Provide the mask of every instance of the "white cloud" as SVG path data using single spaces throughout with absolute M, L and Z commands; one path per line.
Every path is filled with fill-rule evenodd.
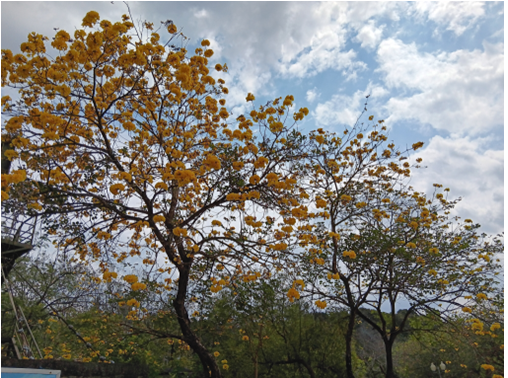
M 338 125 L 343 125 L 352 126 L 357 120 L 364 108 L 364 105 L 366 101 L 366 95 L 371 95 L 375 101 L 387 94 L 387 90 L 379 86 L 375 86 L 370 83 L 364 91 L 357 90 L 354 94 L 350 96 L 342 94 L 334 94 L 331 99 L 323 103 L 318 104 L 312 114 L 315 120 L 318 125 L 332 127 Z
M 352 50 L 342 52 L 339 44 L 336 48 L 327 49 L 319 41 L 318 44 L 312 47 L 309 53 L 302 55 L 293 62 L 286 65 L 281 65 L 279 69 L 283 75 L 301 78 L 315 75 L 328 69 L 343 70 L 343 75 L 354 75 L 356 70 L 362 70 L 366 69 L 366 63 L 355 61 L 356 53 Z
M 198 10 L 194 13 L 194 17 L 198 18 L 199 19 L 203 18 L 208 17 L 208 12 L 205 8 Z
M 417 93 L 407 96 L 401 95 L 390 99 L 386 105 L 388 111 L 391 115 L 388 120 L 392 122 L 403 119 L 413 119 L 424 124 L 430 124 L 433 128 L 463 135 L 473 135 L 487 132 L 503 124 L 504 108 L 503 104 L 504 58 L 502 44 L 494 45 L 484 42 L 484 50 L 459 50 L 452 52 L 420 53 L 414 43 L 407 45 L 397 39 L 388 39 L 381 42 L 378 51 L 377 59 L 379 63 L 378 71 L 382 72 L 384 81 L 388 88 L 396 88 Z
M 452 31 L 458 36 L 477 23 L 476 22 L 485 15 L 484 2 L 450 2 L 446 1 L 438 2 L 422 2 L 413 3 L 417 13 L 421 17 L 425 17 L 437 23 L 438 27 L 434 32 L 437 36 L 439 32 L 439 27 L 444 27 L 448 30 Z
M 366 48 L 375 48 L 379 43 L 382 37 L 384 26 L 376 27 L 374 20 L 369 20 L 367 24 L 360 29 L 354 40 L 361 43 L 361 47 Z
M 308 90 L 306 93 L 306 100 L 311 103 L 315 100 L 318 95 L 316 88 L 315 88 Z
M 456 206 L 455 213 L 464 219 L 469 218 L 482 225 L 482 231 L 490 233 L 503 232 L 504 204 L 504 155 L 502 150 L 494 150 L 486 149 L 492 142 L 493 137 L 472 139 L 456 137 L 444 138 L 440 136 L 434 136 L 423 150 L 415 152 L 414 157 L 423 157 L 422 165 L 428 167 L 424 169 L 418 169 L 413 172 L 411 182 L 415 189 L 423 191 L 429 195 L 433 192 L 433 183 L 438 183 L 451 189 L 450 199 L 462 197 L 462 201 Z

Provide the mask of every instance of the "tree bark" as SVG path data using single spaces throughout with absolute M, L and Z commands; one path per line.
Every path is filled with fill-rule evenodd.
M 397 378 L 394 371 L 393 362 L 392 348 L 394 339 L 393 341 L 390 336 L 390 338 L 383 337 L 384 345 L 385 345 L 386 363 L 386 378 Z
M 347 378 L 354 378 L 354 375 L 352 365 L 352 342 L 354 326 L 356 315 L 354 309 L 350 311 L 348 322 L 348 325 L 346 335 L 346 370 Z
M 185 300 L 187 292 L 191 261 L 181 263 L 178 267 L 179 273 L 178 290 L 177 295 L 173 302 L 173 304 L 184 340 L 198 356 L 204 369 L 204 377 L 211 378 L 221 378 L 222 376 L 220 369 L 215 360 L 192 330 L 189 317 L 185 305 Z

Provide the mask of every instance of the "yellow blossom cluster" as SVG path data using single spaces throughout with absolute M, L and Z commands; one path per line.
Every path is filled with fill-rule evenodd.
M 355 259 L 356 257 L 356 253 L 352 250 L 348 250 L 350 251 L 344 251 L 342 255 L 344 256 L 342 257 L 348 257 L 352 259 Z
M 112 278 L 117 278 L 118 274 L 115 272 L 114 272 L 107 271 L 103 273 L 103 279 L 108 282 L 111 282 Z
M 287 294 L 288 298 L 289 298 L 290 302 L 294 302 L 294 299 L 298 299 L 300 298 L 300 294 L 297 289 L 297 286 L 300 286 L 302 290 L 304 289 L 305 285 L 303 280 L 301 279 L 296 279 L 298 280 L 294 280 L 292 287 L 293 288 L 290 288 Z
M 134 291 L 143 290 L 147 288 L 146 284 L 142 283 L 136 282 L 131 285 L 131 289 Z
M 195 172 L 191 170 L 183 169 L 185 170 L 179 170 L 174 173 L 174 177 L 177 181 L 179 185 L 180 186 L 184 186 L 195 180 L 196 180 Z
M 16 170 L 9 174 L 2 174 L 1 177 L 1 187 L 2 185 L 1 197 L 2 201 L 8 199 L 9 197 L 8 193 L 9 189 L 9 185 L 14 184 L 24 181 L 26 178 L 26 171 L 24 170 Z
M 221 168 L 221 164 L 220 160 L 216 156 L 212 154 L 208 154 L 203 162 L 203 165 L 208 168 L 211 169 L 219 170 Z
M 178 237 L 186 237 L 188 234 L 187 230 L 179 227 L 175 227 L 173 230 L 173 234 Z
M 118 183 L 110 186 L 110 192 L 114 195 L 118 195 L 121 191 L 125 190 L 125 185 L 121 184 L 122 183 Z
M 132 298 L 133 299 L 129 299 L 126 303 L 128 306 L 133 307 L 138 307 L 139 309 L 140 305 L 140 304 L 136 299 Z
M 138 282 L 138 277 L 135 275 L 127 275 L 122 278 L 127 282 L 132 284 Z

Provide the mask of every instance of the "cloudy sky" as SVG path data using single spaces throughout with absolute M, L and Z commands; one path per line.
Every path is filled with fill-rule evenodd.
M 209 39 L 215 53 L 211 63 L 228 63 L 229 73 L 222 75 L 231 91 L 227 101 L 235 115 L 244 111 L 246 93 L 253 92 L 260 104 L 276 97 L 293 94 L 298 107 L 305 106 L 312 112 L 303 125 L 307 131 L 320 126 L 331 131 L 353 124 L 362 110 L 366 95 L 370 93 L 368 113 L 385 120 L 390 129 L 390 137 L 400 148 L 421 140 L 426 144 L 414 157 L 422 157 L 427 168 L 414 173 L 411 184 L 420 191 L 432 192 L 432 183 L 439 183 L 451 188 L 451 197 L 463 197 L 457 211 L 460 216 L 480 222 L 487 233 L 498 233 L 504 230 L 504 51 L 504 2 L 351 2 L 129 2 L 134 18 L 151 21 L 156 25 L 170 18 L 190 38 L 188 48 L 191 52 L 203 37 Z M 1 2 L 1 48 L 16 51 L 32 30 L 52 38 L 57 27 L 71 32 L 81 25 L 81 20 L 88 11 L 95 10 L 104 18 L 117 22 L 127 10 L 123 2 L 5 2 Z

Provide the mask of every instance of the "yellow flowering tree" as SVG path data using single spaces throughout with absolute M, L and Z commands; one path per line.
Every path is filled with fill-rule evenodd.
M 350 343 L 357 317 L 370 325 L 381 337 L 385 346 L 386 362 L 386 378 L 395 377 L 392 348 L 397 336 L 407 331 L 410 315 L 432 314 L 441 319 L 454 316 L 459 312 L 471 312 L 468 302 L 491 300 L 500 266 L 496 262 L 494 256 L 502 251 L 501 240 L 487 238 L 478 234 L 479 225 L 474 225 L 470 219 L 460 223 L 457 218 L 450 219 L 448 215 L 457 202 L 448 201 L 438 185 L 432 198 L 408 188 L 400 178 L 390 176 L 365 190 L 361 190 L 343 206 L 331 211 L 330 217 L 316 229 L 320 243 L 322 264 L 315 265 L 313 271 L 322 281 L 311 289 L 313 293 L 349 308 L 349 324 L 346 342 Z M 402 300 L 406 311 L 402 317 L 397 313 Z M 322 307 L 323 299 L 315 305 Z M 382 311 L 388 307 L 388 315 Z M 351 369 L 348 374 L 353 377 Z
M 310 203 L 311 210 L 306 218 L 305 223 L 298 226 L 299 246 L 307 251 L 305 262 L 318 270 L 326 269 L 325 277 L 333 281 L 343 279 L 347 281 L 353 280 L 360 269 L 352 269 L 350 275 L 341 274 L 339 265 L 344 264 L 350 268 L 354 267 L 358 252 L 353 248 L 344 249 L 341 242 L 342 230 L 346 225 L 372 210 L 371 203 L 379 189 L 393 185 L 409 175 L 409 163 L 403 161 L 407 156 L 407 151 L 397 151 L 393 143 L 388 143 L 383 119 L 375 123 L 371 115 L 366 123 L 361 123 L 360 119 L 350 128 L 346 128 L 342 134 L 332 133 L 321 129 L 311 132 L 309 154 L 306 164 L 308 175 L 304 194 Z M 353 372 L 351 343 L 355 314 L 354 310 L 349 320 L 346 354 L 348 376 L 352 378 Z M 353 297 L 358 296 L 354 301 L 357 309 L 368 296 L 368 289 L 348 294 Z M 320 309 L 325 309 L 327 305 L 326 299 L 319 298 L 314 304 Z M 288 294 L 294 299 L 300 295 L 294 287 Z M 415 143 L 410 150 L 415 150 L 421 147 L 423 143 Z M 381 212 L 375 217 L 383 217 L 385 213 Z
M 18 54 L 2 49 L 2 86 L 16 90 L 20 98 L 2 97 L 3 115 L 2 138 L 13 144 L 12 157 L 30 180 L 31 194 L 25 200 L 35 213 L 46 218 L 47 232 L 54 237 L 56 247 L 66 251 L 74 251 L 81 260 L 100 264 L 103 273 L 108 272 L 108 264 L 137 260 L 161 275 L 156 287 L 169 293 L 181 330 L 181 339 L 197 353 L 206 373 L 213 377 L 221 377 L 221 371 L 215 360 L 193 331 L 187 308 L 189 304 L 189 286 L 193 280 L 208 276 L 213 281 L 212 290 L 216 292 L 236 279 L 257 280 L 263 266 L 285 252 L 289 245 L 285 239 L 292 231 L 270 218 L 260 218 L 255 206 L 272 209 L 280 217 L 289 214 L 304 218 L 306 210 L 296 185 L 300 172 L 302 137 L 293 126 L 308 113 L 308 109 L 292 110 L 293 96 L 277 99 L 233 120 L 225 105 L 228 91 L 223 80 L 212 77 L 208 60 L 213 54 L 206 39 L 192 56 L 182 47 L 174 47 L 183 36 L 172 22 L 165 23 L 161 32 L 147 22 L 137 28 L 126 14 L 120 22 L 101 20 L 98 12 L 90 11 L 72 36 L 64 30 L 58 31 L 50 44 L 57 52 L 55 59 L 46 54 L 47 37 L 32 32 Z M 2 182 L 2 199 L 7 198 L 10 185 L 22 179 L 16 176 Z M 146 283 L 126 278 L 133 291 L 144 291 Z M 216 64 L 214 71 L 227 71 L 227 65 Z M 245 100 L 255 100 L 250 93 Z

